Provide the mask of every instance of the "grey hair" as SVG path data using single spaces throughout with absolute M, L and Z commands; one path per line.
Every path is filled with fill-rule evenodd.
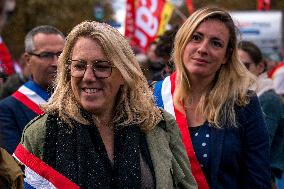
M 25 52 L 31 53 L 30 52 L 34 51 L 34 42 L 33 40 L 35 35 L 39 33 L 48 34 L 57 34 L 65 38 L 64 34 L 61 31 L 54 27 L 49 25 L 42 25 L 34 28 L 30 31 L 27 34 L 25 38 Z

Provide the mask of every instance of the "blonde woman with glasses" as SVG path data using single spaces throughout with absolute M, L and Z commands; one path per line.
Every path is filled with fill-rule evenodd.
M 35 119 L 25 128 L 21 143 L 15 151 L 15 157 L 26 165 L 26 183 L 36 188 L 122 188 L 157 188 L 161 189 L 170 188 L 186 188 L 193 189 L 197 188 L 196 183 L 191 173 L 189 162 L 176 124 L 172 116 L 155 106 L 151 92 L 135 57 L 125 38 L 115 29 L 106 24 L 87 21 L 76 26 L 67 37 L 66 45 L 59 59 L 56 87 L 51 99 L 44 108 L 45 114 Z

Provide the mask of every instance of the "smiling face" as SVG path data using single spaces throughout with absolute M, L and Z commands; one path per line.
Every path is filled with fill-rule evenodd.
M 101 115 L 107 112 L 112 112 L 120 86 L 124 84 L 124 81 L 122 76 L 117 68 L 112 68 L 112 72 L 109 78 L 100 79 L 95 76 L 93 71 L 92 66 L 87 66 L 85 73 L 82 77 L 71 77 L 71 84 L 72 90 L 76 99 L 83 108 L 87 111 L 93 113 L 97 115 Z M 108 60 L 99 42 L 90 38 L 82 37 L 77 40 L 74 46 L 72 55 L 71 60 L 82 60 L 90 64 L 96 60 Z M 71 75 L 73 70 L 71 65 Z
M 183 55 L 183 62 L 187 72 L 189 78 L 195 77 L 196 78 L 208 78 L 212 80 L 222 64 L 225 64 L 227 60 L 226 53 L 229 40 L 229 31 L 227 27 L 221 22 L 217 20 L 211 19 L 213 20 L 208 20 L 201 23 L 197 28 L 193 34 L 190 40 L 186 46 Z

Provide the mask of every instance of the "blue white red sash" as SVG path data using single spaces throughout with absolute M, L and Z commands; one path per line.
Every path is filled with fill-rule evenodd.
M 185 146 L 191 165 L 191 169 L 194 177 L 197 182 L 198 186 L 199 189 L 209 189 L 209 187 L 203 172 L 201 168 L 197 158 L 195 155 L 194 149 L 191 140 L 189 132 L 186 118 L 184 114 L 176 109 L 173 103 L 173 96 L 175 88 L 176 72 L 170 76 L 166 77 L 163 81 L 157 82 L 154 87 L 154 95 L 156 98 L 156 103 L 158 106 L 163 108 L 174 116 L 178 125 L 179 128 L 182 136 L 182 140 Z
M 49 96 L 47 92 L 42 89 L 38 86 L 32 81 L 28 81 L 28 82 L 21 86 L 16 92 L 11 95 L 18 100 L 38 115 L 43 114 L 43 112 L 39 106 L 41 104 L 43 104 L 47 102 Z
M 22 144 L 19 144 L 16 149 L 13 155 L 15 158 L 25 166 L 25 180 L 24 178 L 25 189 L 59 189 L 78 189 L 81 188 L 64 176 L 51 167 L 34 155 L 32 154 L 27 150 L 25 148 Z

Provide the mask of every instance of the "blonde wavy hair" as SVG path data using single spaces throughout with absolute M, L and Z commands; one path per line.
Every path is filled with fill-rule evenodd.
M 93 21 L 85 21 L 74 27 L 67 37 L 64 49 L 58 60 L 58 73 L 55 84 L 55 90 L 49 102 L 43 107 L 46 113 L 58 113 L 60 118 L 70 124 L 70 117 L 83 124 L 91 124 L 82 111 L 82 107 L 77 101 L 71 88 L 71 78 L 68 61 L 72 56 L 72 51 L 77 40 L 82 37 L 87 37 L 99 41 L 106 56 L 116 67 L 120 72 L 125 82 L 118 95 L 113 117 L 114 126 L 126 126 L 130 124 L 137 124 L 144 132 L 151 130 L 161 119 L 161 111 L 155 106 L 152 92 L 149 88 L 146 79 L 143 74 L 132 50 L 127 41 L 119 32 L 119 31 L 104 23 L 100 23 Z
M 203 93 L 196 109 L 196 113 L 202 115 L 213 126 L 219 128 L 225 116 L 227 121 L 233 125 L 236 125 L 236 120 L 234 107 L 235 105 L 244 106 L 249 103 L 250 96 L 249 89 L 255 82 L 255 78 L 244 66 L 240 61 L 238 57 L 237 46 L 237 30 L 229 13 L 222 9 L 214 7 L 205 7 L 194 12 L 184 23 L 176 34 L 172 58 L 176 65 L 176 73 L 177 71 L 176 80 L 176 89 L 174 93 L 174 103 L 180 111 L 184 112 L 183 105 L 185 99 L 190 98 L 190 84 L 183 61 L 184 50 L 186 46 L 191 39 L 195 31 L 201 23 L 207 20 L 217 20 L 223 23 L 229 29 L 229 41 L 226 54 L 227 58 L 227 62 L 221 66 L 214 79 L 211 84 L 210 88 L 204 93 Z

